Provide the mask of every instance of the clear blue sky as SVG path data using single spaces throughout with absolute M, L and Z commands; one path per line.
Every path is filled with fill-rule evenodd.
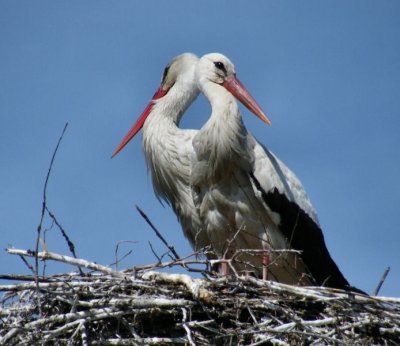
M 191 252 L 172 211 L 161 206 L 154 196 L 138 136 L 112 161 L 109 156 L 144 108 L 158 86 L 164 66 L 172 57 L 187 51 L 200 55 L 211 52 L 222 52 L 234 62 L 239 77 L 272 120 L 274 126 L 268 127 L 244 110 L 244 121 L 257 138 L 275 152 L 301 179 L 318 213 L 330 252 L 345 275 L 351 283 L 369 292 L 373 290 L 386 266 L 393 268 L 381 291 L 383 295 L 400 296 L 400 19 L 400 1 L 123 1 L 114 1 L 0 1 L 0 208 L 1 232 L 0 273 L 25 273 L 26 269 L 19 258 L 8 255 L 2 250 L 9 245 L 21 248 L 34 248 L 41 209 L 43 186 L 51 155 L 64 124 L 68 121 L 69 127 L 58 154 L 48 188 L 48 205 L 56 214 L 76 246 L 78 256 L 104 264 L 113 262 L 116 243 L 121 240 L 138 240 L 138 244 L 123 244 L 122 251 L 133 250 L 133 254 L 122 263 L 122 267 L 151 263 L 154 259 L 147 242 L 151 241 L 160 254 L 165 250 L 135 209 L 137 203 L 182 255 Z M 201 96 L 188 112 L 183 122 L 184 127 L 199 128 L 211 112 L 208 105 Z M 47 235 L 48 250 L 69 254 L 66 244 L 55 227 Z M 64 271 L 72 268 L 50 264 L 50 271 Z M 51 222 L 46 219 L 45 226 L 50 228 Z

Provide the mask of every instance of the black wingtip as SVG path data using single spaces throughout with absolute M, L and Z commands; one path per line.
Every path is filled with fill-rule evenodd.
M 361 294 L 367 296 L 369 296 L 369 294 L 368 294 L 362 290 L 350 285 L 349 285 L 344 289 L 350 293 L 350 292 L 353 293 Z
M 264 190 L 254 174 L 250 173 L 250 176 L 256 187 L 260 192 L 265 202 L 272 211 L 278 213 L 280 217 L 279 229 L 286 238 L 293 249 L 301 251 L 301 256 L 303 261 L 317 285 L 340 289 L 346 289 L 351 286 L 343 275 L 330 255 L 325 243 L 323 233 L 318 224 L 303 210 L 294 202 L 289 200 L 287 196 L 279 192 L 277 188 L 267 191 Z M 353 287 L 352 291 L 365 293 Z

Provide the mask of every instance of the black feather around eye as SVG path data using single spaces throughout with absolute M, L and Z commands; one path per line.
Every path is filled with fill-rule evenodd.
M 215 62 L 214 63 L 215 67 L 224 72 L 225 75 L 227 72 L 225 67 L 223 63 L 219 61 Z
M 162 82 L 163 84 L 168 73 L 170 66 L 167 66 L 164 70 L 162 80 Z

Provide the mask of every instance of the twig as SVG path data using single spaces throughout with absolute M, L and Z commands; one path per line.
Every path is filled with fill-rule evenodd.
M 86 260 L 74 258 L 50 252 L 41 252 L 37 253 L 30 251 L 23 250 L 11 248 L 5 249 L 9 254 L 13 254 L 39 258 L 45 260 L 50 259 L 56 261 L 78 266 L 101 272 L 119 278 L 124 279 L 128 279 L 129 277 L 121 272 L 115 271 L 109 268 Z
M 39 251 L 39 245 L 41 233 L 42 226 L 45 214 L 46 208 L 46 202 L 47 204 L 46 197 L 47 187 L 53 165 L 59 146 L 68 126 L 68 121 L 65 125 L 52 156 L 49 168 L 46 177 L 43 192 L 42 210 L 39 224 L 37 228 L 37 237 L 36 241 L 35 252 L 38 253 Z M 35 258 L 35 269 L 36 283 L 38 283 L 39 271 L 39 260 L 37 256 Z M 41 305 L 40 302 L 38 302 L 40 308 Z
M 154 256 L 157 258 L 159 264 L 160 263 L 162 262 L 162 258 L 158 256 L 153 247 L 151 242 L 149 241 L 148 241 L 150 248 Z
M 59 146 L 68 126 L 68 121 L 65 125 L 52 156 L 50 163 L 50 164 L 46 177 L 43 191 L 43 195 L 42 208 L 40 221 L 37 230 L 37 237 L 35 250 L 37 254 L 39 247 L 39 241 L 41 233 L 42 225 L 44 219 L 47 203 L 46 205 L 47 199 L 46 200 L 47 187 L 48 183 L 52 169 L 53 165 Z M 35 268 L 36 274 L 37 276 L 39 272 L 38 267 L 38 258 L 36 258 L 35 261 Z
M 176 266 L 180 266 L 183 267 L 190 272 L 198 272 L 203 273 L 206 271 L 203 269 L 197 269 L 189 267 L 189 265 L 194 264 L 200 264 L 206 267 L 210 264 L 210 260 L 203 260 L 197 259 L 189 260 L 187 259 L 198 255 L 198 253 L 196 252 L 189 255 L 183 257 L 179 259 L 166 262 L 159 262 L 151 264 L 140 266 L 131 267 L 122 271 L 125 272 L 137 272 L 151 269 L 151 270 L 164 268 Z M 219 260 L 214 260 L 217 261 Z
M 50 226 L 51 227 L 46 227 L 43 232 L 43 235 L 39 240 L 43 250 L 44 251 L 46 252 L 49 251 L 47 246 L 46 239 L 47 232 L 48 232 L 53 229 L 55 223 L 53 220 Z M 47 263 L 45 262 L 44 262 L 41 275 L 43 277 L 45 277 Z
M 140 214 L 145 220 L 153 230 L 161 241 L 162 241 L 171 252 L 174 255 L 175 259 L 179 260 L 180 258 L 180 257 L 175 250 L 173 246 L 169 245 L 169 244 L 157 229 L 153 224 L 145 213 L 137 206 L 136 207 L 136 208 Z
M 86 328 L 86 324 L 84 321 L 81 325 L 81 332 L 82 336 L 81 334 L 82 344 L 83 346 L 87 346 L 88 344 L 88 336 Z
M 23 281 L 27 281 L 31 282 L 34 281 L 34 276 L 26 275 L 0 275 L 0 280 L 14 280 Z M 39 278 L 39 281 L 42 282 L 47 282 L 51 281 L 50 279 L 46 278 Z
M 115 249 L 115 263 L 111 264 L 114 265 L 115 265 L 115 269 L 118 270 L 118 265 L 121 261 L 132 253 L 132 250 L 131 250 L 120 259 L 118 257 L 118 253 L 120 245 L 126 243 L 130 243 L 134 244 L 139 242 L 131 240 L 121 240 L 123 241 L 118 241 L 116 246 Z
M 133 250 L 129 250 L 128 252 L 123 255 L 122 256 L 122 257 L 113 263 L 110 264 L 110 266 L 114 265 L 116 269 L 114 270 L 118 270 L 118 263 L 125 259 L 126 258 L 130 255 L 132 254 Z
M 187 337 L 190 345 L 192 346 L 196 346 L 196 345 L 193 340 L 192 337 L 191 331 L 189 326 L 187 323 L 187 310 L 184 308 L 181 309 L 182 311 L 183 316 L 182 321 L 182 325 L 186 332 Z
M 387 276 L 390 270 L 390 267 L 387 267 L 384 272 L 377 286 L 374 291 L 373 295 L 376 296 L 377 296 Z
M 46 205 L 46 209 L 49 215 L 55 223 L 60 230 L 62 235 L 66 241 L 68 245 L 69 249 L 73 256 L 73 257 L 77 258 L 77 257 L 74 244 L 69 237 L 63 227 L 57 219 L 54 213 L 51 212 L 47 206 Z
M 21 259 L 26 266 L 31 270 L 33 274 L 35 274 L 35 270 L 30 263 L 26 260 L 24 256 L 20 256 Z
M 129 346 L 134 345 L 146 345 L 150 346 L 155 345 L 157 346 L 162 345 L 181 345 L 179 344 L 187 345 L 187 339 L 182 337 L 170 337 L 172 338 L 164 337 L 145 337 L 147 338 L 142 338 L 128 339 L 122 340 L 119 338 L 102 340 L 102 344 L 109 345 L 123 346 L 125 345 Z

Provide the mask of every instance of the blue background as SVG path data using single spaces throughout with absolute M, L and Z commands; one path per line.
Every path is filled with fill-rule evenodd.
M 115 245 L 121 240 L 135 240 L 139 243 L 122 243 L 120 254 L 134 250 L 119 267 L 153 263 L 155 259 L 148 245 L 150 240 L 160 255 L 166 250 L 134 208 L 138 204 L 182 255 L 191 252 L 172 211 L 161 206 L 154 196 L 138 136 L 114 159 L 109 159 L 112 152 L 140 114 L 158 86 L 164 67 L 173 56 L 190 51 L 200 56 L 210 52 L 222 52 L 234 62 L 238 76 L 274 123 L 270 128 L 244 110 L 244 121 L 257 138 L 275 152 L 301 179 L 318 213 L 331 254 L 350 282 L 371 293 L 387 265 L 392 269 L 381 291 L 382 295 L 399 296 L 400 266 L 400 122 L 400 1 L 123 1 L 0 1 L 0 209 L 1 231 L 0 273 L 26 273 L 27 269 L 18 257 L 7 255 L 3 249 L 10 245 L 20 248 L 33 248 L 41 212 L 43 187 L 51 156 L 64 124 L 68 121 L 69 127 L 59 150 L 48 187 L 48 206 L 55 213 L 75 244 L 78 256 L 107 265 L 115 260 Z M 183 120 L 182 127 L 200 128 L 210 113 L 210 106 L 200 96 Z M 68 247 L 55 227 L 46 232 L 46 242 L 49 250 L 69 255 Z M 73 269 L 62 265 L 48 264 L 48 272 L 60 272 Z M 52 223 L 46 218 L 44 226 L 49 229 Z

